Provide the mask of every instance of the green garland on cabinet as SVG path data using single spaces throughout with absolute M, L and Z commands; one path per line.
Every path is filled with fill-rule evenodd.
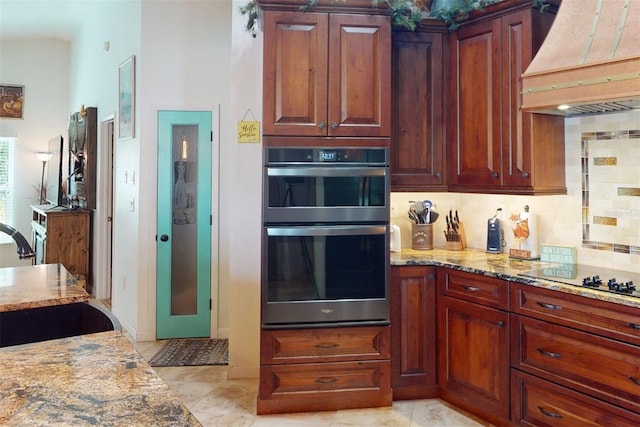
M 420 25 L 423 19 L 428 17 L 443 20 L 447 25 L 450 31 L 456 30 L 460 24 L 470 17 L 471 12 L 484 10 L 486 6 L 498 3 L 503 0 L 460 0 L 453 5 L 445 8 L 426 10 L 425 0 L 371 0 L 372 7 L 377 7 L 382 4 L 386 4 L 391 12 L 393 28 L 415 31 Z M 241 15 L 247 15 L 246 30 L 255 37 L 258 17 L 257 0 L 251 0 L 244 6 L 239 8 Z M 318 0 L 308 0 L 298 9 L 304 13 L 317 5 Z M 549 5 L 546 0 L 530 0 L 542 13 Z

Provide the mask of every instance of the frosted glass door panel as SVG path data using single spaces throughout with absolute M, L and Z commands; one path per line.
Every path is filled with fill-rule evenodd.
M 172 190 L 173 209 L 172 218 L 172 235 L 171 302 L 171 315 L 197 314 L 197 308 L 197 211 L 197 195 L 198 125 L 174 125 L 172 131 L 172 158 L 174 174 L 174 182 Z

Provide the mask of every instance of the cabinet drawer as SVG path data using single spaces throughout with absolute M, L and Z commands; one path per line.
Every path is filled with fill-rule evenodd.
M 277 364 L 306 363 L 348 360 L 381 360 L 390 358 L 390 330 L 389 326 L 377 327 L 332 328 L 310 329 L 266 330 L 261 331 L 261 364 Z
M 314 411 L 366 407 L 390 406 L 392 401 L 390 382 L 390 361 L 363 361 L 359 362 L 346 362 L 261 366 L 258 405 L 258 414 L 289 412 Z
M 265 366 L 261 367 L 261 396 L 283 395 L 310 392 L 330 392 L 338 390 L 372 389 L 389 388 L 382 379 L 389 378 L 390 361 L 362 361 L 360 362 L 346 362 Z
M 620 340 L 634 344 L 640 345 L 640 309 L 574 295 L 552 290 L 534 287 L 529 285 L 511 283 L 511 310 L 517 313 L 580 329 L 607 337 Z
M 640 425 L 640 415 L 630 412 L 568 389 L 516 370 L 512 370 L 512 421 L 518 425 L 531 426 L 607 426 L 630 427 Z
M 544 322 L 515 315 L 511 315 L 512 334 L 511 341 L 517 348 L 512 348 L 512 367 L 542 376 L 576 390 L 640 413 L 640 347 L 627 344 Z
M 488 306 L 501 309 L 508 309 L 508 282 L 498 279 L 481 275 L 445 269 L 438 269 L 438 284 L 440 293 Z

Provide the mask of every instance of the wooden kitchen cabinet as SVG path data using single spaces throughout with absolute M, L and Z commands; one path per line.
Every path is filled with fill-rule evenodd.
M 438 397 L 436 361 L 436 268 L 432 266 L 397 266 L 391 268 L 390 302 L 391 306 L 391 383 L 394 400 L 419 399 Z
M 503 424 L 509 419 L 510 407 L 509 384 L 509 320 L 507 299 L 501 296 L 508 293 L 508 282 L 497 279 L 438 267 L 437 275 L 438 291 L 437 343 L 438 347 L 438 382 L 440 386 L 442 398 L 458 406 L 495 424 Z M 492 299 L 489 295 L 496 295 Z
M 355 408 L 390 406 L 392 401 L 390 374 L 390 335 L 388 326 L 261 330 L 260 379 L 257 414 L 332 410 Z
M 443 100 L 444 42 L 446 27 L 430 24 L 426 30 L 413 32 L 394 32 L 392 47 L 392 118 L 391 171 L 391 191 L 422 191 L 445 190 L 446 179 L 444 155 L 445 151 L 445 125 Z
M 35 264 L 49 264 L 60 263 L 70 272 L 76 275 L 82 275 L 88 282 L 90 279 L 89 271 L 90 253 L 90 241 L 91 211 L 84 209 L 72 209 L 60 207 L 51 207 L 51 205 L 32 205 L 32 233 L 34 250 L 36 254 L 34 260 Z
M 391 21 L 389 16 L 265 10 L 264 15 L 263 122 L 263 136 L 355 137 L 389 137 L 391 132 L 390 120 L 391 68 Z M 268 145 L 273 141 L 267 138 L 263 141 Z
M 637 427 L 640 423 L 640 417 L 636 414 L 594 398 L 575 392 L 570 389 L 522 372 L 514 370 L 512 374 L 512 382 L 511 386 L 513 399 L 512 418 L 516 425 L 529 426 L 600 426 Z
M 554 19 L 551 7 L 541 12 L 530 3 L 510 0 L 499 6 L 501 10 L 486 20 L 470 21 L 452 34 L 450 45 L 450 85 L 448 93 L 449 109 L 448 131 L 449 187 L 452 191 L 521 194 L 566 194 L 564 144 L 564 118 L 560 116 L 523 112 L 521 108 L 522 75 L 541 45 Z
M 512 315 L 512 342 L 520 344 L 512 352 L 512 366 L 518 370 L 539 376 L 587 395 L 616 404 L 626 409 L 640 413 L 640 348 L 625 343 L 523 316 Z
M 511 314 L 511 369 L 513 398 L 512 403 L 512 421 L 524 425 L 570 425 L 572 420 L 581 420 L 581 425 L 640 425 L 640 340 L 640 309 L 633 307 L 514 283 L 510 290 Z

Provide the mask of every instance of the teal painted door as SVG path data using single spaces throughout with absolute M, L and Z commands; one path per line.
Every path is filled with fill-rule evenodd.
M 157 338 L 209 337 L 211 320 L 211 225 L 212 113 L 204 111 L 158 111 L 158 158 L 157 255 L 157 319 L 156 332 Z

